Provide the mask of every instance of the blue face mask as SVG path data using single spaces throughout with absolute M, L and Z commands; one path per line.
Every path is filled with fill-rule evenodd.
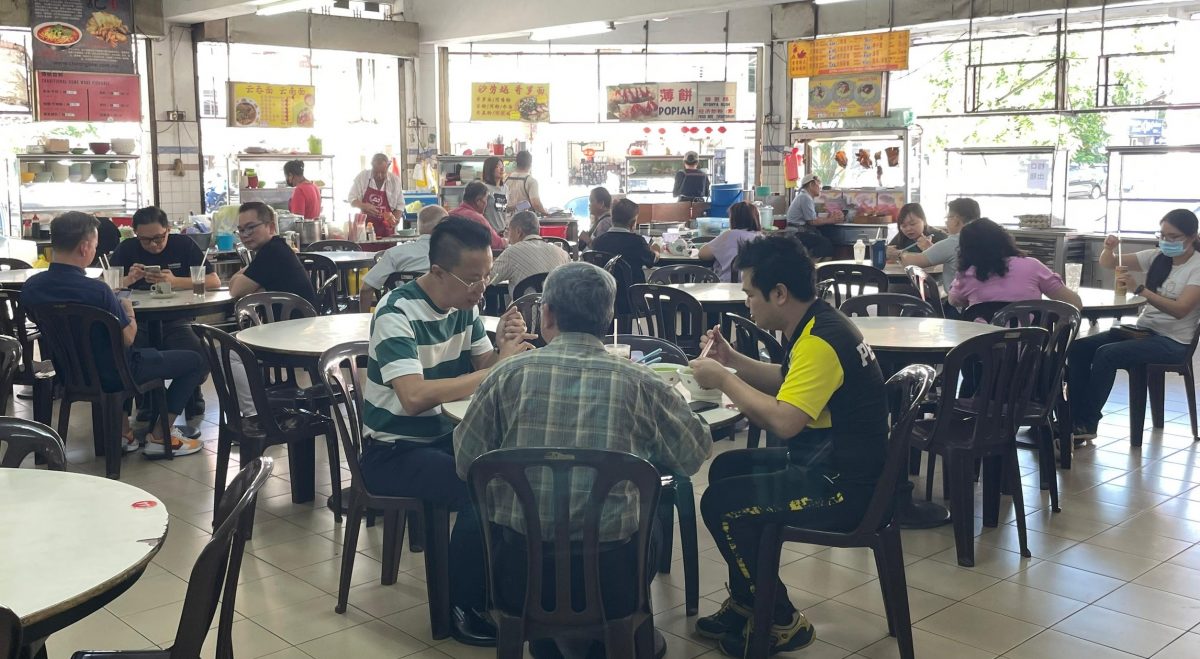
M 1159 249 L 1163 255 L 1170 257 L 1177 257 L 1183 255 L 1185 251 L 1185 243 L 1182 241 L 1175 241 L 1159 240 Z

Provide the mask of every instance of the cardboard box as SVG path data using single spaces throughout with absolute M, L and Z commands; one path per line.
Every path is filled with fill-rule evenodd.
M 641 204 L 639 215 L 640 222 L 688 222 L 704 215 L 710 206 L 707 202 L 668 202 L 670 203 L 646 204 Z

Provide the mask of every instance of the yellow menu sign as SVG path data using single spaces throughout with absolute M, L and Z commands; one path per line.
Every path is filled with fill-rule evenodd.
M 906 30 L 899 31 L 809 40 L 793 41 L 788 44 L 788 74 L 790 78 L 883 71 L 903 70 L 908 68 L 910 33 Z
M 313 124 L 313 115 L 315 104 L 315 87 L 307 85 L 276 85 L 260 83 L 228 82 L 229 109 L 228 125 L 232 127 L 267 127 L 278 128 L 301 127 L 311 128 Z
M 548 122 L 550 119 L 548 102 L 550 86 L 544 83 L 507 83 L 477 82 L 472 84 L 471 93 L 472 121 L 505 121 Z

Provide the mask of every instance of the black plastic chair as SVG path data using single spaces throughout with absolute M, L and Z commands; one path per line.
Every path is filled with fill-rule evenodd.
M 316 310 L 308 300 L 288 292 L 257 292 L 246 295 L 236 301 L 234 308 L 234 313 L 239 329 L 285 320 L 314 317 L 318 315 Z
M 311 243 L 305 247 L 305 251 L 312 252 L 329 252 L 352 251 L 362 251 L 361 245 L 356 242 L 347 240 L 331 239 L 318 241 Z
M 966 322 L 973 322 L 992 323 L 993 319 L 998 312 L 1011 302 L 997 301 L 982 302 L 971 305 L 965 308 L 961 313 L 959 319 Z
M 748 318 L 727 312 L 724 317 L 731 322 L 733 332 L 731 344 L 739 353 L 760 361 L 766 361 L 772 364 L 782 364 L 785 357 L 785 350 L 778 340 L 771 334 L 759 327 Z M 747 448 L 758 448 L 764 430 L 751 421 L 748 426 L 747 441 Z
M 1015 438 L 1017 425 L 1025 415 L 1048 336 L 1046 329 L 1028 327 L 993 332 L 968 339 L 950 351 L 943 362 L 942 393 L 934 418 L 916 421 L 912 445 L 944 458 L 943 481 L 949 497 L 959 565 L 971 568 L 974 564 L 974 489 L 976 460 L 983 460 L 983 487 L 984 525 L 995 526 L 998 515 L 1001 478 L 1006 476 L 1015 508 L 1021 556 L 1029 557 L 1024 508 Z M 963 399 L 953 395 L 960 377 L 976 379 L 971 398 Z M 932 462 L 927 474 L 927 498 L 932 494 Z
M 539 291 L 520 296 L 509 305 L 508 309 L 517 308 L 525 323 L 528 332 L 539 337 L 531 341 L 532 346 L 539 347 L 546 345 L 544 340 L 541 336 L 541 295 Z
M 32 265 L 22 260 L 14 258 L 0 257 L 0 271 L 10 270 L 31 269 Z
M 885 464 L 865 514 L 855 529 L 845 533 L 824 531 L 779 525 L 767 525 L 763 529 L 759 547 L 758 568 L 755 583 L 755 607 L 746 657 L 767 657 L 770 640 L 770 625 L 775 601 L 781 549 L 784 542 L 799 542 L 839 548 L 865 547 L 871 549 L 875 559 L 890 634 L 896 637 L 901 659 L 915 658 L 900 529 L 894 518 L 894 505 L 898 486 L 902 485 L 908 456 L 908 441 L 922 401 L 929 392 L 935 376 L 934 368 L 924 365 L 911 365 L 893 376 L 886 382 L 892 423 Z
M 151 380 L 140 384 L 135 381 L 130 370 L 121 328 L 116 317 L 104 310 L 92 306 L 77 304 L 48 304 L 27 310 L 37 323 L 65 392 L 60 404 L 57 432 L 62 437 L 67 436 L 71 408 L 74 403 L 86 401 L 91 403 L 96 456 L 105 456 L 106 473 L 109 478 L 119 479 L 122 453 L 122 420 L 124 416 L 123 402 L 133 396 L 150 394 L 164 442 L 164 457 L 171 459 L 173 454 L 164 380 Z M 100 375 L 102 369 L 116 371 L 110 376 L 120 383 L 120 389 L 106 392 Z M 97 346 L 106 353 L 103 367 L 96 352 Z
M 660 267 L 653 271 L 648 279 L 648 283 L 653 284 L 712 283 L 719 283 L 719 278 L 715 272 L 708 268 L 702 266 L 687 264 L 680 264 Z
M 633 315 L 645 319 L 648 334 L 679 346 L 691 358 L 700 354 L 700 339 L 708 329 L 702 306 L 693 296 L 685 291 L 665 285 L 653 284 L 635 284 L 628 289 Z
M 16 376 L 22 364 L 22 347 L 19 341 L 11 336 L 0 334 L 0 414 L 6 414 L 12 400 L 13 384 Z
M 13 417 L 0 417 L 0 446 L 4 449 L 0 458 L 0 468 L 18 468 L 30 454 L 34 454 L 39 464 L 44 462 L 49 470 L 66 471 L 67 462 L 63 442 L 59 435 L 46 425 L 32 421 Z
M 236 593 L 245 544 L 252 521 L 257 497 L 272 472 L 273 459 L 263 457 L 250 462 L 227 486 L 228 497 L 215 513 L 215 531 L 198 556 L 190 573 L 182 611 L 172 647 L 164 650 L 120 651 L 81 651 L 73 654 L 71 659 L 193 659 L 199 656 L 219 607 L 215 656 L 221 659 L 233 659 L 232 629 Z
M 33 419 L 44 424 L 51 424 L 52 414 L 55 372 L 52 363 L 45 359 L 47 350 L 42 351 L 43 361 L 35 360 L 35 345 L 39 343 L 41 334 L 36 327 L 32 327 L 21 300 L 20 290 L 0 289 L 0 334 L 16 338 L 22 350 L 20 366 L 10 383 L 5 388 L 6 395 L 11 396 L 12 385 L 28 386 L 32 387 Z M 4 412 L 8 410 L 6 398 Z
M 942 303 L 941 294 L 937 281 L 922 268 L 914 265 L 905 266 L 905 272 L 913 288 L 918 292 L 920 297 L 934 309 L 936 317 L 944 317 L 944 311 Z
M 1195 378 L 1193 359 L 1200 336 L 1200 325 L 1193 334 L 1184 359 L 1180 362 L 1172 364 L 1147 364 L 1129 369 L 1130 431 L 1131 446 L 1138 447 L 1142 444 L 1147 396 L 1149 392 L 1153 428 L 1164 428 L 1165 375 L 1169 372 L 1183 376 L 1188 402 L 1191 426 L 1194 441 L 1200 441 L 1200 436 L 1197 432 L 1197 420 Z
M 630 297 L 630 289 L 634 280 L 632 267 L 626 260 L 619 256 L 615 256 L 602 266 L 609 274 L 613 276 L 616 283 L 616 293 L 614 315 L 617 321 L 618 333 L 632 333 L 634 320 L 639 316 L 634 310 Z
M 532 294 L 539 294 L 543 291 L 544 283 L 549 273 L 539 273 L 527 277 L 519 282 L 514 286 L 512 295 L 514 300 Z
M 400 271 L 389 274 L 385 281 L 383 289 L 380 293 L 380 299 L 386 293 L 391 291 L 398 287 L 415 280 L 426 273 L 422 271 Z
M 840 308 L 844 301 L 869 292 L 884 293 L 888 292 L 888 277 L 884 271 L 866 264 L 821 263 L 817 264 L 816 277 L 817 281 L 834 280 L 834 285 L 829 289 L 833 294 L 833 305 Z
M 579 253 L 578 248 L 566 239 L 555 236 L 543 236 L 542 239 L 546 242 L 557 246 L 567 252 L 571 260 L 578 260 Z
M 339 312 L 349 297 L 349 292 L 338 289 L 346 283 L 341 281 L 338 269 L 335 263 L 327 257 L 319 254 L 301 252 L 297 256 L 309 276 L 310 281 L 316 294 L 315 305 L 320 315 L 327 315 Z
M 470 465 L 467 481 L 482 522 L 492 615 L 499 629 L 496 656 L 500 659 L 521 659 L 526 639 L 569 638 L 603 639 L 609 657 L 651 659 L 654 655 L 654 628 L 649 596 L 648 554 L 660 487 L 660 475 L 648 461 L 627 453 L 595 449 L 555 448 L 508 448 L 484 453 Z M 599 535 L 601 512 L 610 491 L 626 482 L 637 494 L 637 530 L 629 541 L 636 547 L 636 568 L 623 574 L 601 574 L 600 564 L 603 548 Z M 526 557 L 523 604 L 519 610 L 506 607 L 493 558 L 504 539 L 523 543 Z M 508 484 L 524 519 L 525 536 L 488 522 L 494 509 L 491 484 L 496 481 Z M 632 579 L 632 611 L 607 613 L 602 599 L 603 587 L 619 579 Z M 528 479 L 529 472 L 540 473 L 553 484 L 552 502 L 539 501 Z M 572 519 L 570 502 L 583 496 L 582 519 Z M 592 476 L 590 488 L 581 492 L 571 486 L 587 473 Z M 582 594 L 575 591 L 571 572 L 582 575 Z M 542 519 L 541 511 L 548 502 L 553 519 Z M 582 598 L 582 610 L 575 604 Z
M 648 354 L 661 348 L 660 358 L 663 363 L 677 364 L 685 366 L 689 364 L 689 357 L 676 345 L 651 336 L 628 334 L 617 334 L 615 343 L 631 345 L 631 353 L 641 351 L 643 355 Z M 605 336 L 603 340 L 605 344 L 614 343 L 612 334 Z
M 585 250 L 579 254 L 579 260 L 603 268 L 613 259 L 617 257 L 618 255 L 607 252 L 592 250 Z
M 930 318 L 936 316 L 933 308 L 925 301 L 909 295 L 890 293 L 861 295 L 847 300 L 838 308 L 844 315 L 852 317 L 909 317 Z
M 330 399 L 338 401 L 332 408 L 351 475 L 351 487 L 345 492 L 348 517 L 345 528 L 338 596 L 335 611 L 340 614 L 346 610 L 360 527 L 364 515 L 372 511 L 384 511 L 384 539 L 381 584 L 392 585 L 397 579 L 406 523 L 424 530 L 423 536 L 427 540 L 425 560 L 432 638 L 441 639 L 449 636 L 450 622 L 449 578 L 449 511 L 443 506 L 436 506 L 421 499 L 375 495 L 368 490 L 361 469 L 363 400 L 359 384 L 365 377 L 368 341 L 356 341 L 332 347 L 320 357 L 319 369 Z
M 10 609 L 0 606 L 0 659 L 17 659 L 21 657 L 23 631 L 19 617 Z

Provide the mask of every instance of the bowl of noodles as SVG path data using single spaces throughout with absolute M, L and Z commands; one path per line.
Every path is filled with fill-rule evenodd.
M 247 98 L 243 98 L 238 100 L 234 107 L 234 121 L 237 126 L 246 126 L 255 125 L 258 120 L 258 107 L 255 102 Z
M 58 50 L 64 50 L 73 46 L 79 42 L 82 37 L 82 30 L 72 25 L 61 22 L 48 22 L 36 26 L 33 31 L 34 37 L 44 44 Z

